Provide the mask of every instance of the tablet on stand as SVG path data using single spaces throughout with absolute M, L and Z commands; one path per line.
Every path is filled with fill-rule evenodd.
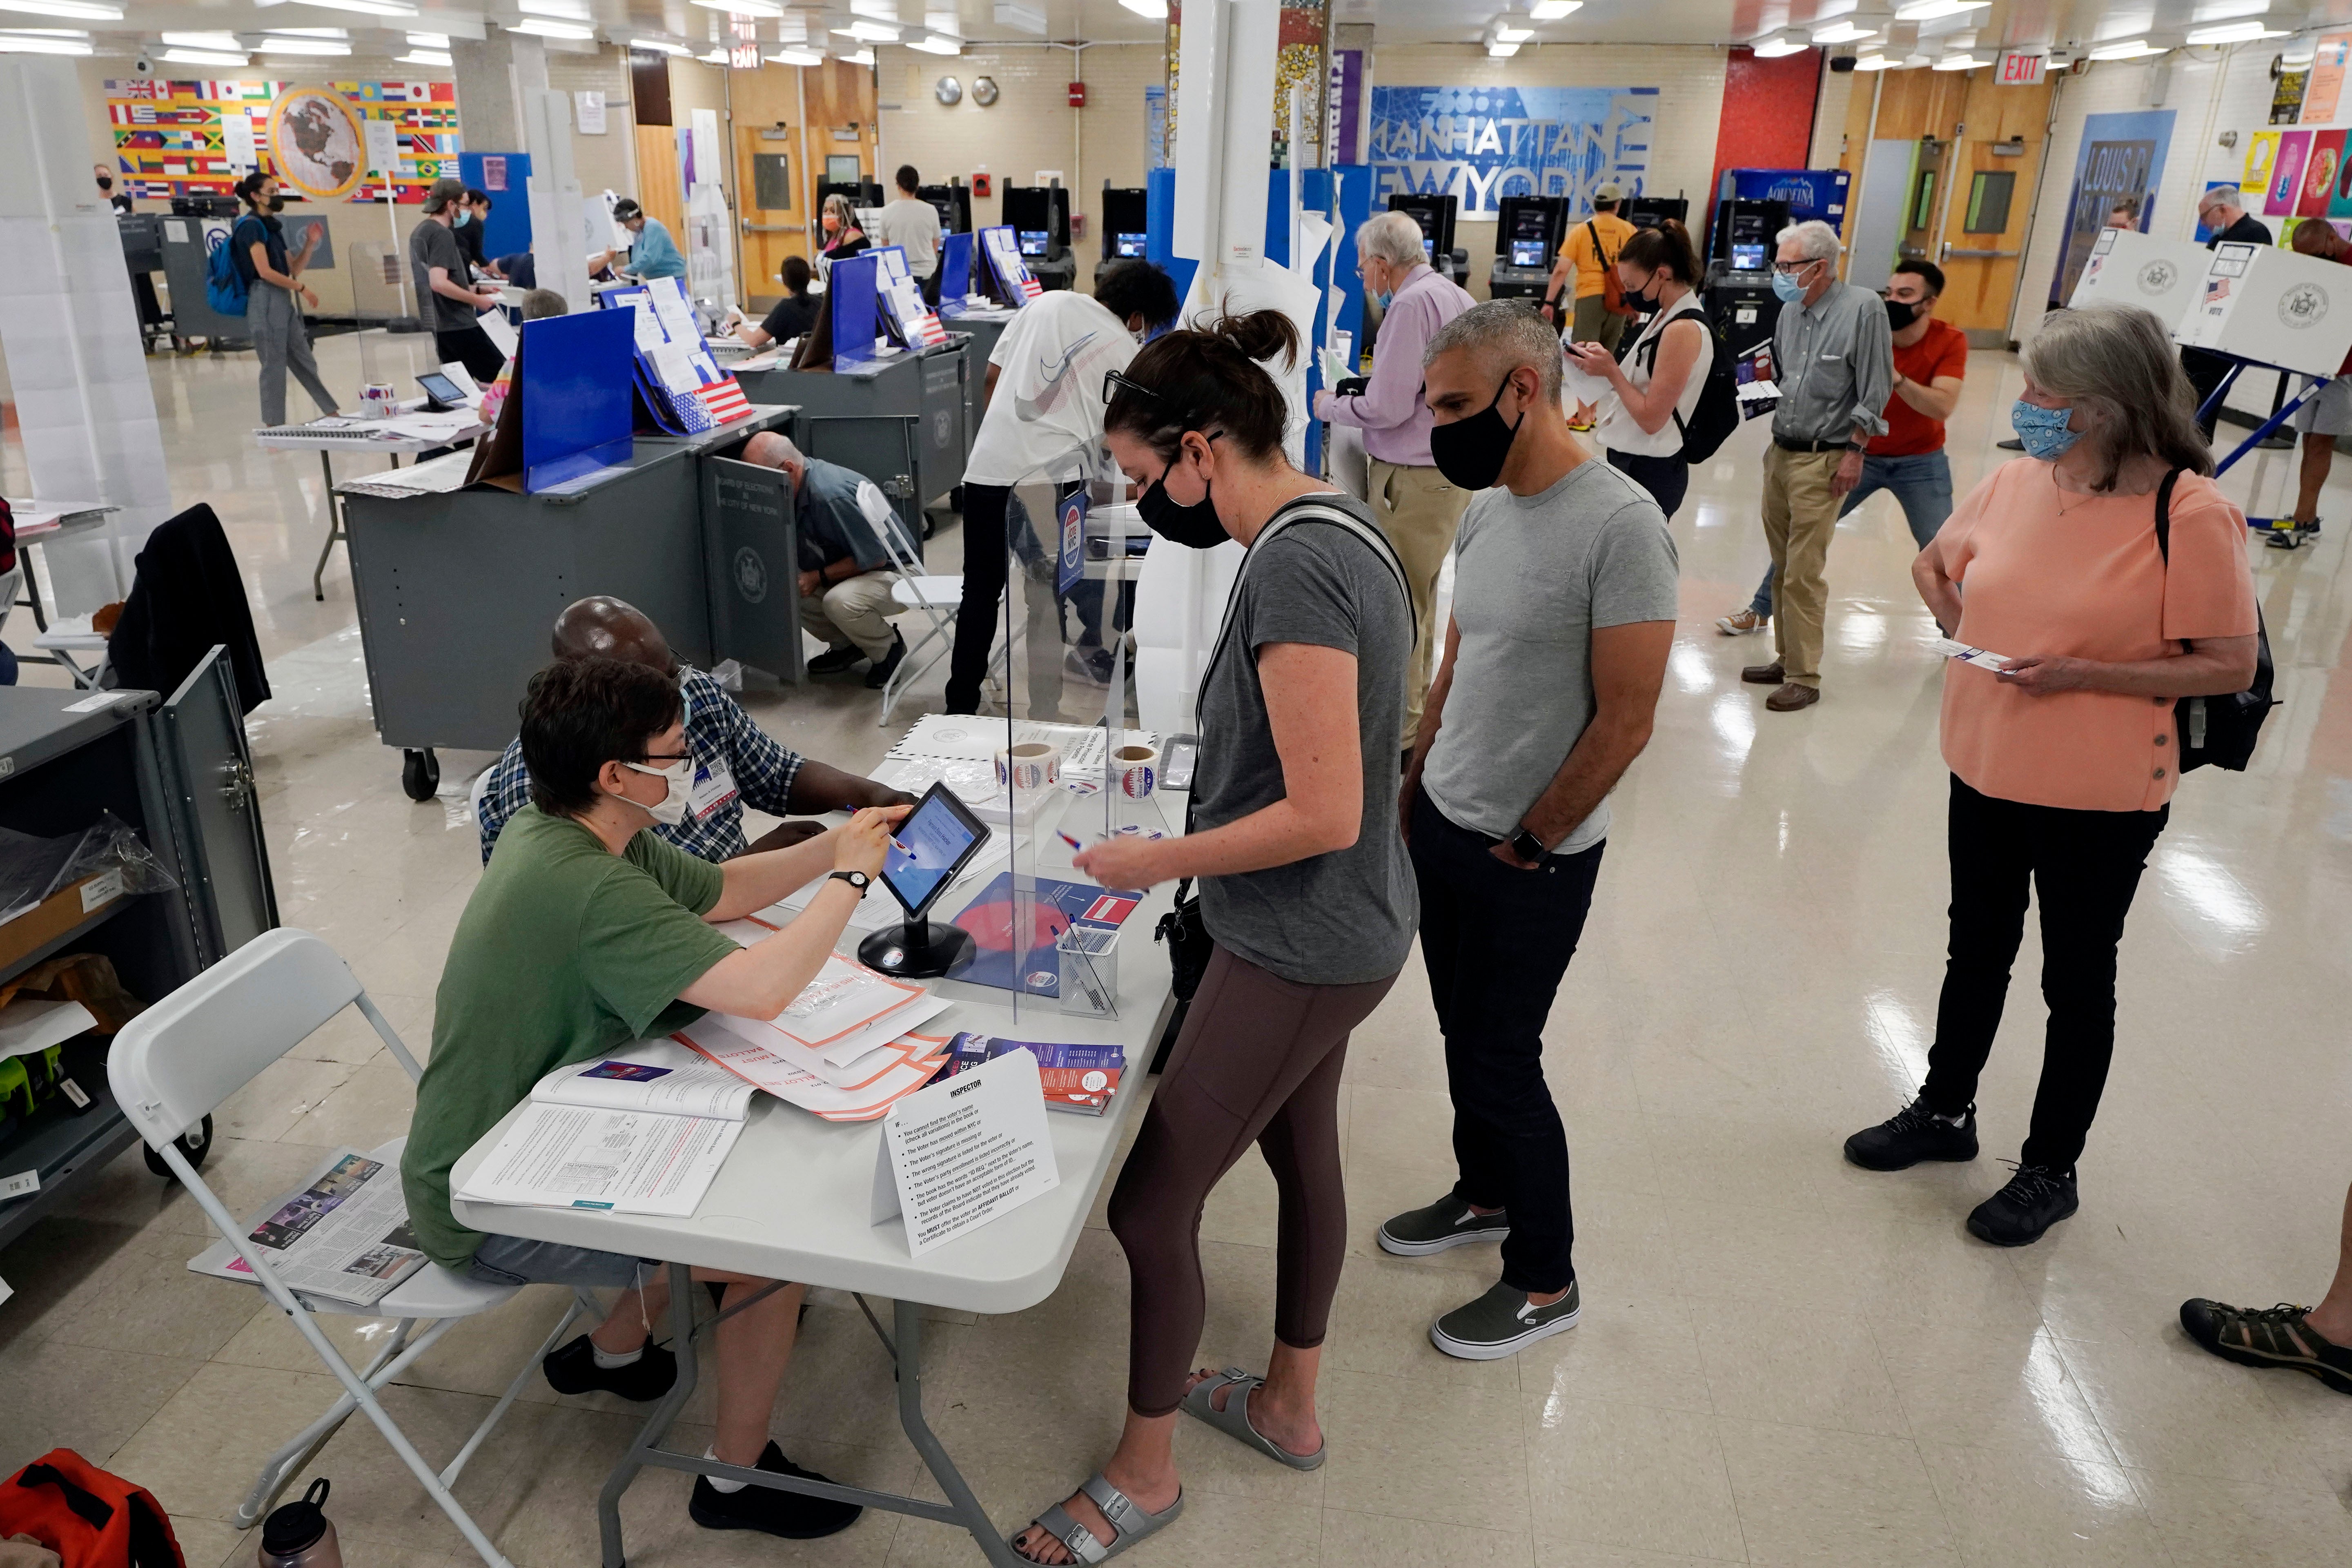
M 934 784 L 898 826 L 884 863 L 881 881 L 906 910 L 906 922 L 876 931 L 859 943 L 860 961 L 882 973 L 906 979 L 935 978 L 967 962 L 974 948 L 971 934 L 951 924 L 934 926 L 927 918 L 929 909 L 985 845 L 992 830 L 943 784 Z

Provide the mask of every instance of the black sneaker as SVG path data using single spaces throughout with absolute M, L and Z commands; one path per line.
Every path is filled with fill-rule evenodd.
M 870 689 L 882 689 L 902 663 L 908 652 L 903 637 L 895 634 L 891 650 L 881 661 L 876 662 L 868 671 L 865 680 L 866 687 Z
M 2190 1299 L 2179 1309 L 2182 1328 L 2196 1343 L 2222 1359 L 2256 1368 L 2294 1370 L 2313 1375 L 2333 1391 L 2352 1395 L 2352 1347 L 2338 1346 L 2307 1325 L 2309 1308 L 2284 1303 L 2267 1310 L 2242 1309 L 2207 1299 Z
M 1851 1163 L 1873 1171 L 1892 1172 L 1908 1168 L 1923 1161 L 1970 1162 L 1978 1157 L 1979 1150 L 1972 1103 L 1956 1123 L 1928 1109 L 1923 1096 L 1885 1121 L 1851 1136 L 1843 1145 L 1844 1157 Z
M 543 1358 L 541 1365 L 548 1383 L 560 1394 L 576 1394 L 594 1391 L 609 1392 L 635 1402 L 651 1401 L 668 1392 L 677 1378 L 676 1358 L 671 1351 L 648 1342 L 636 1362 L 609 1370 L 595 1365 L 591 1341 L 584 1333 Z
M 1969 1216 L 1966 1228 L 1979 1239 L 2001 1247 L 2021 1247 L 2038 1240 L 2051 1226 L 2074 1214 L 2079 1206 L 2076 1176 L 2071 1168 L 2062 1173 L 2039 1165 L 2017 1165 L 2009 1183 L 2000 1191 L 1977 1206 Z
M 810 675 L 827 676 L 845 672 L 865 659 L 866 656 L 854 645 L 831 649 L 808 660 L 806 669 Z
M 721 1492 L 705 1477 L 697 1478 L 688 1503 L 689 1516 L 701 1527 L 716 1530 L 752 1530 L 796 1541 L 835 1535 L 856 1522 L 864 1511 L 859 1505 L 748 1484 L 734 1492 Z M 791 1462 L 772 1439 L 766 1446 L 755 1468 L 767 1472 L 821 1481 L 831 1479 Z

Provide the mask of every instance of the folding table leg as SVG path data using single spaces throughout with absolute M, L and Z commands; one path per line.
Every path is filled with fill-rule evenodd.
M 920 1375 L 923 1323 L 919 1305 L 900 1300 L 894 1304 L 898 1401 L 902 1427 L 958 1517 L 958 1521 L 971 1533 L 984 1557 L 998 1568 L 1021 1568 L 1024 1562 L 993 1523 L 930 1428 L 923 1414 Z M 620 1568 L 608 1558 L 607 1568 Z
M 694 1334 L 692 1270 L 686 1265 L 670 1263 L 672 1341 L 678 1370 L 672 1387 L 657 1403 L 625 1456 L 609 1475 L 597 1503 L 604 1568 L 625 1568 L 625 1552 L 619 1515 L 619 1502 L 646 1462 L 645 1456 L 658 1447 L 696 1387 L 698 1369 Z
M 314 601 L 323 601 L 323 574 L 329 563 L 334 542 L 346 537 L 340 503 L 334 489 L 330 448 L 321 447 L 320 451 L 325 487 L 324 494 L 329 527 L 313 575 Z

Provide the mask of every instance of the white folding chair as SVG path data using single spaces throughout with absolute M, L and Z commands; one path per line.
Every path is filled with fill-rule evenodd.
M 887 725 L 896 700 L 953 647 L 955 614 L 961 603 L 963 576 L 928 574 L 889 525 L 895 514 L 886 495 L 871 481 L 861 482 L 856 492 L 859 510 L 882 547 L 897 579 L 892 590 L 893 599 L 907 610 L 919 612 L 929 623 L 929 629 L 913 644 L 884 688 L 879 724 Z M 936 641 L 940 646 L 919 665 L 915 656 Z
M 430 1263 L 369 1307 L 298 1297 L 271 1267 L 268 1249 L 257 1247 L 173 1142 L 268 1066 L 348 1007 L 356 1005 L 414 1082 L 421 1068 L 341 959 L 322 940 L 306 931 L 282 927 L 257 937 L 141 1015 L 119 1033 L 108 1058 L 110 1088 L 128 1117 L 344 1389 L 342 1398 L 269 1459 L 234 1521 L 243 1530 L 257 1522 L 279 1491 L 356 1409 L 363 1411 L 415 1478 L 490 1568 L 510 1567 L 450 1493 L 449 1487 L 520 1394 L 530 1377 L 583 1311 L 599 1311 L 593 1298 L 580 1290 L 561 1321 L 446 1468 L 436 1473 L 381 1405 L 376 1393 L 460 1321 L 505 1303 L 520 1288 L 482 1283 Z M 354 1372 L 313 1319 L 327 1312 L 397 1319 L 396 1331 L 364 1372 Z M 371 1152 L 370 1158 L 398 1167 L 404 1136 Z
M 56 620 L 32 640 L 36 647 L 49 655 L 67 670 L 78 688 L 94 690 L 100 688 L 110 670 L 110 638 L 92 630 L 90 615 Z M 85 667 L 76 656 L 95 656 L 94 662 Z

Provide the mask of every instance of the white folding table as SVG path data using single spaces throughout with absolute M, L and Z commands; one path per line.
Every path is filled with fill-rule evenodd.
M 920 1027 L 926 1035 L 961 1031 L 1125 1047 L 1125 1086 L 1101 1117 L 1048 1114 L 1060 1184 L 1053 1190 L 919 1259 L 910 1255 L 902 1219 L 868 1225 L 881 1124 L 828 1122 L 766 1096 L 757 1096 L 745 1130 L 694 1216 L 687 1219 L 454 1202 L 458 1222 L 485 1231 L 670 1261 L 671 1318 L 680 1374 L 609 1478 L 599 1501 L 604 1568 L 625 1568 L 618 1503 L 641 1468 L 653 1465 L 901 1512 L 967 1529 L 991 1563 L 1013 1568 L 1023 1562 L 996 1530 L 923 1416 L 920 1378 L 924 1305 L 992 1314 L 1020 1311 L 1048 1297 L 1057 1285 L 1113 1158 L 1172 1005 L 1168 961 L 1151 935 L 1173 892 L 1163 884 L 1125 920 L 1119 940 L 1118 1019 L 1061 1014 L 1053 999 L 1023 997 L 1016 1025 L 1008 992 L 949 981 L 927 983 L 955 1005 Z M 894 1333 L 867 1314 L 896 1363 L 898 1413 L 903 1429 L 948 1500 L 947 1503 L 771 1474 L 665 1449 L 661 1442 L 695 1388 L 692 1265 L 751 1274 L 893 1300 Z M 460 1190 L 520 1106 L 457 1163 L 451 1186 Z M 942 898 L 931 919 L 949 920 L 993 879 L 978 874 Z
M 10 500 L 8 503 L 14 522 L 18 557 L 17 569 L 26 596 L 18 602 L 31 608 L 39 637 L 47 635 L 51 629 L 29 551 L 56 540 L 71 538 L 100 527 L 119 507 L 104 502 L 50 502 Z M 46 652 L 18 655 L 21 662 L 50 662 L 67 669 L 79 686 L 92 686 L 91 673 L 74 662 L 66 648 L 56 648 Z
M 323 601 L 322 577 L 335 542 L 347 539 L 341 505 L 332 469 L 332 456 L 338 451 L 391 455 L 394 468 L 402 457 L 467 443 L 488 434 L 490 427 L 478 420 L 449 434 L 424 437 L 396 433 L 385 427 L 390 421 L 380 419 L 355 420 L 340 416 L 323 416 L 318 421 L 256 430 L 257 444 L 264 450 L 317 450 L 321 460 L 329 527 L 313 574 L 314 599 Z M 417 410 L 404 405 L 400 417 Z

